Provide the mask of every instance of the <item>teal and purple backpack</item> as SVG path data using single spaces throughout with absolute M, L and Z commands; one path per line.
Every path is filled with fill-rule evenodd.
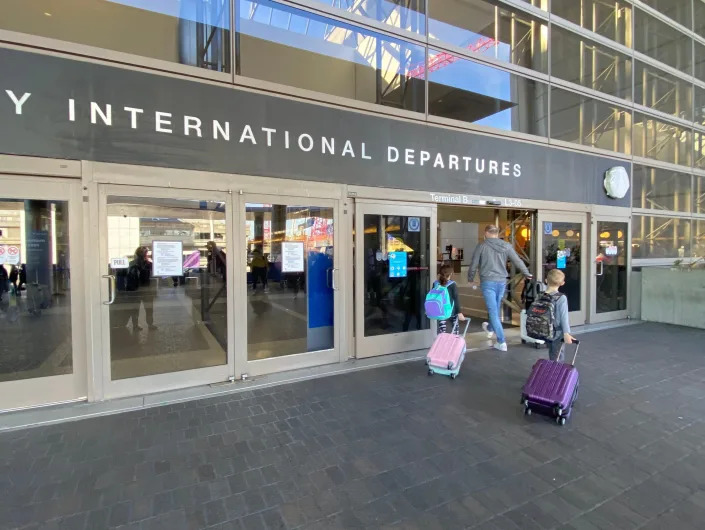
M 443 286 L 439 282 L 435 282 L 433 286 L 426 296 L 424 306 L 427 317 L 432 320 L 447 320 L 452 317 L 454 306 L 447 288 L 455 282 L 449 281 L 447 285 Z

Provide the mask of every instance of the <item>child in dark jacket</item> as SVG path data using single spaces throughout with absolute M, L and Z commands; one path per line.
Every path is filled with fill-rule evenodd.
M 452 325 L 452 332 L 459 335 L 459 330 L 457 324 L 458 320 L 462 321 L 466 320 L 465 316 L 460 312 L 461 307 L 460 304 L 457 285 L 453 280 L 452 282 L 453 271 L 452 267 L 448 265 L 443 265 L 438 276 L 438 283 L 442 286 L 446 287 L 451 300 L 453 304 L 453 311 L 449 320 Z M 438 320 L 438 333 L 445 333 L 447 328 L 446 320 Z

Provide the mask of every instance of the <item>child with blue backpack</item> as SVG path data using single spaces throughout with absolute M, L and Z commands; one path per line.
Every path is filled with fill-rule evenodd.
M 452 304 L 452 310 L 448 319 L 452 325 L 453 334 L 459 334 L 459 329 L 457 325 L 458 320 L 465 321 L 465 317 L 460 311 L 461 306 L 459 300 L 457 284 L 452 280 L 453 270 L 451 266 L 447 265 L 443 265 L 440 270 L 437 281 L 433 287 L 439 286 L 443 287 L 447 290 L 449 299 Z M 446 320 L 441 318 L 438 322 L 438 333 L 445 333 L 447 328 Z

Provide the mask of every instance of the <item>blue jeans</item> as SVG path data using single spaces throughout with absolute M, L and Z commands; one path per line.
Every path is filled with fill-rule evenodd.
M 489 281 L 480 283 L 483 296 L 485 300 L 487 310 L 489 314 L 489 330 L 496 334 L 498 343 L 504 343 L 505 339 L 504 332 L 501 323 L 500 316 L 500 312 L 506 287 L 505 282 L 498 282 Z

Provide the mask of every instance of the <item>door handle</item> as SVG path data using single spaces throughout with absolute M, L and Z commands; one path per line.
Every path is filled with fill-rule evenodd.
M 110 305 L 114 303 L 116 295 L 116 279 L 115 275 L 103 275 L 102 277 L 109 280 L 109 300 L 103 302 L 103 305 Z
M 331 277 L 332 279 L 332 289 L 335 291 L 337 291 L 337 287 L 335 279 L 336 277 L 336 271 L 340 270 L 336 268 L 333 268 Z
M 604 270 L 604 263 L 603 261 L 599 261 L 597 264 L 600 266 L 600 270 L 599 273 L 596 273 L 596 276 L 603 276 Z

